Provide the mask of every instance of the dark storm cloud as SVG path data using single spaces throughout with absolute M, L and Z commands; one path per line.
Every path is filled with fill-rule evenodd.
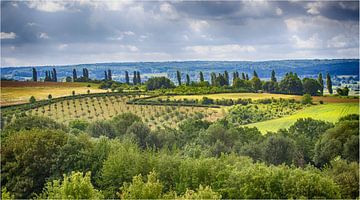
M 359 4 L 357 1 L 336 2 L 272 1 L 173 1 L 169 2 L 129 1 L 30 1 L 26 2 L 14 1 L 3 1 L 1 5 L 1 34 L 2 66 L 7 66 L 41 64 L 56 64 L 117 61 L 172 60 L 248 60 L 314 58 L 358 57 Z

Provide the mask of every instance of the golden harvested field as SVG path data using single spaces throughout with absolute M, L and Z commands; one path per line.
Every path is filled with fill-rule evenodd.
M 180 106 L 164 106 L 142 105 L 135 105 L 125 104 L 133 97 L 129 96 L 105 96 L 103 97 L 87 97 L 79 99 L 71 99 L 58 102 L 28 111 L 29 114 L 49 117 L 60 122 L 67 123 L 75 119 L 81 119 L 91 121 L 109 119 L 119 114 L 126 112 L 130 112 L 137 115 L 142 118 L 143 122 L 147 123 L 151 129 L 163 127 L 177 127 L 178 123 L 184 120 L 195 117 L 202 118 L 210 121 L 214 121 L 225 116 L 225 110 L 218 108 L 190 107 Z
M 200 100 L 204 97 L 205 97 L 213 99 L 247 99 L 249 98 L 253 100 L 264 99 L 273 98 L 280 99 L 278 98 L 301 100 L 302 96 L 298 95 L 273 94 L 267 93 L 220 93 L 218 94 L 196 95 L 182 95 L 172 96 L 166 97 L 168 96 L 155 97 L 165 99 L 169 98 L 171 100 L 192 99 L 196 99 Z M 357 98 L 344 98 L 333 96 L 314 96 L 312 101 L 317 102 L 322 101 L 326 103 L 346 103 L 357 102 L 360 100 Z
M 51 94 L 53 98 L 64 96 L 68 96 L 72 95 L 72 91 L 75 91 L 76 94 L 86 94 L 89 89 L 91 93 L 95 93 L 106 92 L 106 90 L 99 89 L 99 84 L 87 83 L 76 83 L 54 82 L 29 82 L 1 81 L 1 105 L 12 105 L 21 103 L 25 103 L 29 102 L 30 97 L 33 96 L 38 100 L 47 99 L 49 94 Z M 90 87 L 86 86 L 90 85 Z

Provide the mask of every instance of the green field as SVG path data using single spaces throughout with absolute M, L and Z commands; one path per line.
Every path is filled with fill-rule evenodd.
M 249 99 L 249 98 L 253 100 L 266 99 L 273 98 L 277 99 L 281 98 L 286 99 L 294 99 L 300 101 L 302 97 L 303 96 L 297 95 L 278 94 L 264 93 L 220 93 L 216 94 L 196 95 L 183 95 L 169 96 L 165 96 L 155 97 L 158 98 L 173 100 L 194 99 L 200 100 L 204 97 L 210 98 L 213 99 Z M 328 103 L 343 103 L 358 102 L 358 99 L 355 97 L 347 98 L 332 96 L 316 96 L 312 97 L 314 102 L 317 102 L 322 101 Z
M 302 118 L 306 118 L 310 117 L 315 119 L 327 121 L 331 122 L 335 122 L 341 117 L 350 114 L 359 114 L 359 103 L 333 103 L 331 104 L 327 104 L 311 106 L 299 111 L 292 115 L 276 119 L 245 125 L 248 127 L 257 127 L 262 133 L 266 133 L 268 131 L 272 131 L 274 132 L 280 129 L 288 128 L 295 123 L 297 119 Z

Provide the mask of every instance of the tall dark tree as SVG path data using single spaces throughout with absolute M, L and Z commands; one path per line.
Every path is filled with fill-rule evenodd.
M 49 81 L 50 80 L 49 76 L 50 76 L 48 72 L 49 71 L 45 71 L 45 77 L 44 81 Z
M 108 80 L 108 75 L 106 70 L 104 71 L 105 79 L 106 80 Z
M 327 73 L 326 80 L 327 87 L 330 94 L 333 94 L 332 84 L 331 77 L 329 73 Z
M 90 79 L 89 78 L 89 73 L 87 68 L 83 68 L 83 78 L 86 80 Z
M 275 72 L 276 71 L 272 70 L 271 75 L 271 81 L 273 82 L 277 82 L 276 75 L 275 77 Z
M 73 81 L 75 82 L 77 79 L 77 74 L 76 69 L 73 69 Z
M 253 77 L 255 77 L 259 78 L 257 73 L 254 69 L 253 73 Z
M 176 73 L 177 76 L 178 84 L 180 87 L 181 83 L 181 75 L 180 71 L 177 71 L 177 75 Z
M 112 72 L 109 68 L 107 75 L 109 81 L 110 80 L 111 82 L 112 78 Z
M 245 73 L 242 73 L 242 79 L 245 80 L 246 80 Z
M 300 79 L 295 72 L 295 74 L 294 74 L 291 72 L 290 72 L 282 79 L 279 85 L 279 90 L 281 93 L 290 94 L 295 94 L 299 95 L 303 94 L 303 87 L 302 83 Z
M 215 83 L 216 75 L 213 71 L 210 75 L 211 75 L 211 85 L 214 86 L 215 86 Z
M 323 94 L 324 87 L 324 83 L 322 75 L 322 73 L 319 73 L 318 77 L 318 81 L 321 87 L 320 89 L 320 93 Z
M 224 76 L 226 83 L 225 81 L 225 85 L 229 85 L 229 75 L 227 71 L 224 72 Z
M 137 84 L 141 84 L 141 80 L 140 73 L 138 70 L 136 73 L 137 78 L 136 76 L 137 80 Z
M 186 85 L 189 86 L 190 84 L 190 78 L 189 74 L 186 74 Z
M 57 73 L 55 68 L 53 68 L 53 79 L 51 79 L 55 82 L 57 82 Z
M 137 74 L 135 70 L 133 73 L 133 84 L 136 85 L 137 85 Z
M 35 83 L 37 80 L 37 72 L 35 68 L 32 68 L 32 77 L 33 77 L 32 79 Z
M 244 79 L 249 80 L 249 78 L 248 74 L 246 74 L 246 78 Z
M 200 82 L 203 82 L 204 80 L 204 76 L 202 71 L 201 70 L 199 74 L 200 80 Z
M 128 71 L 125 71 L 125 80 L 126 84 L 127 84 L 131 83 L 129 81 L 129 75 Z

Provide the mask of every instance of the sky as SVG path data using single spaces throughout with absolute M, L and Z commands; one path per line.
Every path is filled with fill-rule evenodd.
M 113 62 L 209 60 L 240 61 L 245 60 L 249 61 L 295 59 L 322 59 L 345 58 L 359 58 L 359 1 L 353 1 L 185 1 L 90 1 L 84 0 L 74 1 L 1 1 L 1 66 L 26 66 Z

